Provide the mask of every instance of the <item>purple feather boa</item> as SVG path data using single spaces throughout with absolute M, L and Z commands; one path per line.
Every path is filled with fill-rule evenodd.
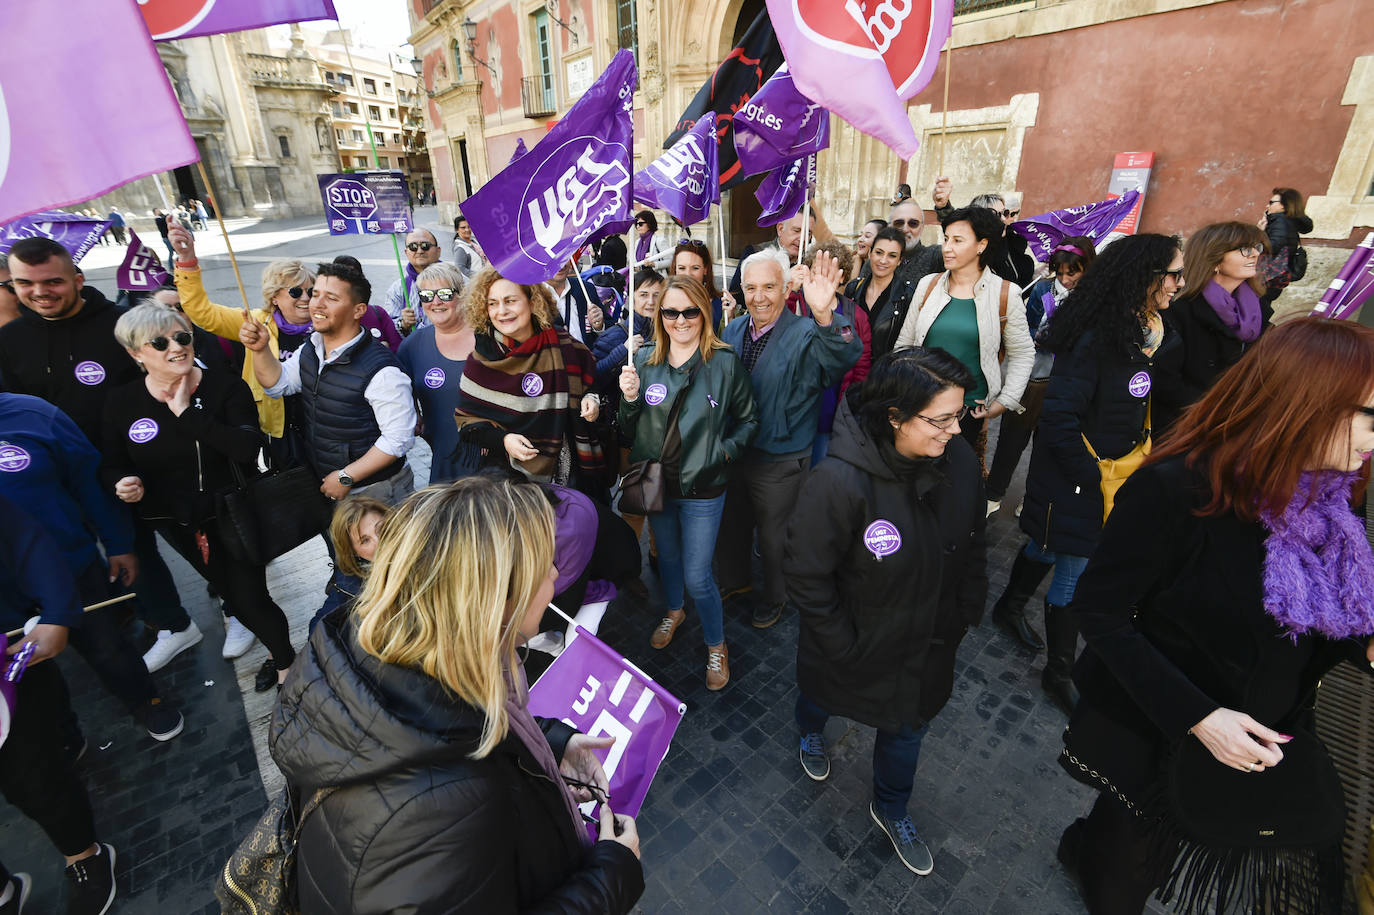
M 1309 632 L 1336 639 L 1374 634 L 1374 556 L 1360 521 L 1349 509 L 1349 498 L 1358 473 L 1325 471 L 1303 473 L 1291 500 L 1281 513 L 1261 512 L 1261 522 L 1270 533 L 1265 542 L 1263 585 L 1265 609 L 1292 639 Z

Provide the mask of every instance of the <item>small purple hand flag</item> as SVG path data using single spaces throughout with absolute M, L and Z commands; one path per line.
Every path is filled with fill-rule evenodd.
M 633 199 L 664 210 L 672 215 L 686 227 L 706 218 L 712 205 L 720 203 L 715 114 L 711 112 L 699 119 L 688 132 L 660 157 L 634 176 Z
M 755 195 L 763 211 L 757 222 L 760 227 L 773 225 L 791 218 L 801 211 L 809 188 L 816 182 L 816 155 L 812 154 L 796 160 L 769 173 L 762 182 Z
M 79 262 L 99 241 L 112 224 L 108 220 L 59 210 L 34 213 L 0 227 L 0 254 L 7 253 L 15 242 L 25 238 L 36 237 L 48 238 L 62 245 L 70 254 L 74 262 Z
M 1139 189 L 1131 189 L 1120 197 L 1053 211 L 1013 222 L 1010 228 L 1027 240 L 1031 252 L 1037 261 L 1046 263 L 1057 245 L 1067 236 L 1085 236 L 1099 242 L 1121 223 L 1130 213 L 1140 195 Z
M 809 100 L 797 90 L 791 74 L 785 63 L 734 117 L 734 141 L 742 175 L 749 176 L 777 169 L 801 157 L 828 148 L 830 137 L 830 118 L 827 110 Z
M 146 244 L 142 243 L 137 233 L 130 229 L 130 240 L 125 257 L 116 274 L 116 287 L 121 290 L 136 291 L 154 291 L 171 281 L 171 277 L 161 264 L 159 258 Z
M 1355 249 L 1322 296 L 1320 301 L 1310 314 L 1314 316 L 1324 316 L 1336 319 L 1345 319 L 1355 314 L 1361 305 L 1374 294 L 1374 233 L 1369 233 Z

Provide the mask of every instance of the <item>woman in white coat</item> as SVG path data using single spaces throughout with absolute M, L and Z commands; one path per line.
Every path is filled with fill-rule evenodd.
M 634 219 L 635 243 L 633 265 L 633 270 L 643 266 L 651 266 L 661 272 L 666 271 L 673 259 L 674 244 L 663 238 L 658 232 L 658 225 L 656 217 L 652 211 L 646 209 L 636 213 Z
M 986 422 L 1008 410 L 1023 412 L 1020 399 L 1030 378 L 1034 357 L 1034 346 L 1028 330 L 1019 287 L 999 277 L 985 265 L 999 262 L 1003 225 L 994 211 L 977 206 L 953 210 L 944 223 L 944 273 L 928 275 L 918 284 L 913 300 L 894 348 L 917 346 L 943 348 L 960 360 L 974 376 L 977 383 L 965 391 L 965 415 L 960 418 L 961 431 L 982 460 L 986 448 Z

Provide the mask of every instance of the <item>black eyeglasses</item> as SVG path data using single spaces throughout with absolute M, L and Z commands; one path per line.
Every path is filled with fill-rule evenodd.
M 1283 201 L 1277 198 L 1275 199 L 1271 199 L 1268 201 L 1269 205 L 1282 205 Z
M 649 224 L 644 221 L 640 220 L 636 220 L 633 224 L 638 227 L 639 226 L 645 226 Z
M 314 292 L 313 288 L 305 288 L 298 286 L 288 288 L 287 292 L 290 297 L 297 300 L 304 296 L 313 298 Z
M 415 243 L 409 243 L 406 245 L 406 249 L 411 252 L 426 252 L 433 248 L 437 247 L 437 245 L 429 242 L 419 242 Z
M 1256 256 L 1263 252 L 1263 248 L 1261 246 L 1252 244 L 1239 247 L 1235 250 L 1242 254 L 1243 257 L 1251 257 Z
M 923 225 L 923 220 L 919 219 L 912 219 L 908 220 L 900 219 L 891 220 L 890 226 L 894 228 L 901 229 L 909 225 L 912 227 L 919 228 Z
M 418 295 L 421 302 L 427 304 L 432 302 L 436 297 L 442 302 L 450 302 L 457 296 L 457 291 L 451 288 L 444 288 L 435 290 L 419 290 Z
M 563 775 L 564 782 L 571 787 L 584 789 L 592 795 L 592 799 L 601 804 L 609 804 L 609 794 L 596 784 L 585 782 L 566 775 Z M 591 822 L 597 822 L 589 818 L 584 816 L 584 818 Z
M 942 431 L 946 431 L 956 424 L 968 414 L 969 410 L 968 406 L 963 406 L 956 412 L 945 417 L 931 418 L 918 413 L 917 416 L 938 430 Z
M 682 319 L 691 321 L 701 317 L 702 313 L 701 307 L 693 306 L 680 310 L 660 306 L 659 313 L 665 323 L 673 322 Z
M 1175 270 L 1166 270 L 1158 271 L 1159 276 L 1172 278 L 1177 283 L 1183 283 L 1184 268 L 1180 268 Z
M 165 352 L 168 348 L 171 341 L 175 341 L 178 345 L 183 347 L 191 345 L 193 341 L 193 336 L 191 332 L 185 331 L 178 331 L 170 334 L 170 342 L 168 336 L 159 336 L 144 342 L 149 346 L 160 352 Z
M 14 286 L 13 281 L 4 281 L 0 283 L 0 288 L 3 288 L 7 290 L 12 294 L 14 294 Z

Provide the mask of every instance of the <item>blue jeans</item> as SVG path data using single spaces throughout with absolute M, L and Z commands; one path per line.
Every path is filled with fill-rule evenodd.
M 874 805 L 881 814 L 890 818 L 899 819 L 908 815 L 907 806 L 911 796 L 922 742 L 929 724 L 916 728 L 906 726 L 898 731 L 877 730 L 873 759 L 873 783 Z M 799 693 L 796 705 L 796 719 L 803 734 L 822 733 L 830 714 L 804 694 Z
M 1027 542 L 1023 552 L 1028 559 L 1045 564 L 1054 563 L 1054 572 L 1046 599 L 1049 604 L 1059 607 L 1069 606 L 1073 598 L 1077 583 L 1088 563 L 1088 557 L 1046 551 L 1032 540 Z
M 725 500 L 725 494 L 710 499 L 665 499 L 664 511 L 648 515 L 657 546 L 660 576 L 665 604 L 671 611 L 684 606 L 684 588 L 693 599 L 702 626 L 705 642 L 709 647 L 724 643 L 722 602 L 712 570 L 712 561 Z

